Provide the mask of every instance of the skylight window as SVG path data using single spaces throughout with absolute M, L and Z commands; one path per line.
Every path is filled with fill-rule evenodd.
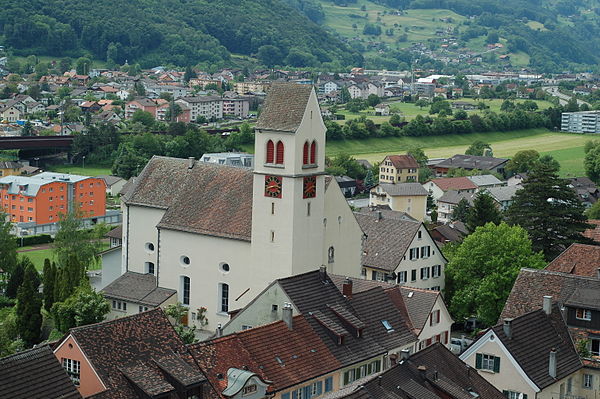
M 412 291 L 408 293 L 408 298 L 412 298 L 412 297 L 414 293 L 414 291 L 413 293 Z
M 381 321 L 385 328 L 386 328 L 387 332 L 393 332 L 394 330 L 391 324 L 386 320 L 383 320 Z

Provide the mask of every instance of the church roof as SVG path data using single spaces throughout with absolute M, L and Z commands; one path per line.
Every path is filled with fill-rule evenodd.
M 271 87 L 260 115 L 255 128 L 259 130 L 272 130 L 288 132 L 295 132 L 301 123 L 308 102 L 313 89 L 312 85 L 304 85 L 293 83 L 274 83 Z

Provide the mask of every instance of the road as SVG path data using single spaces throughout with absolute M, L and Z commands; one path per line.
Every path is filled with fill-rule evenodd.
M 543 87 L 543 90 L 547 92 L 549 94 L 558 98 L 559 100 L 559 104 L 562 105 L 566 105 L 571 98 L 571 96 L 569 96 L 560 92 L 557 86 L 549 86 L 547 87 Z M 590 107 L 590 104 L 584 101 L 577 99 L 578 106 L 579 105 L 586 104 Z

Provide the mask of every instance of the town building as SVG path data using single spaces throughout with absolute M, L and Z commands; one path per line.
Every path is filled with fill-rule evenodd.
M 245 305 L 275 279 L 317 269 L 325 264 L 331 272 L 360 277 L 360 254 L 363 234 L 334 179 L 324 175 L 325 130 L 313 86 L 292 84 L 273 84 L 256 126 L 254 170 L 183 159 L 154 156 L 135 181 L 134 185 L 123 198 L 123 272 L 130 271 L 145 273 L 147 262 L 153 263 L 159 286 L 177 290 L 179 299 L 190 311 L 189 321 L 193 324 L 198 308 L 207 307 L 208 331 L 229 320 L 229 311 Z
M 191 121 L 197 121 L 199 117 L 204 117 L 207 121 L 219 119 L 223 119 L 223 101 L 221 97 L 217 96 L 197 96 L 195 97 L 183 97 L 176 100 L 175 103 L 183 105 L 190 109 L 190 115 Z
M 567 112 L 561 114 L 561 131 L 576 133 L 600 133 L 600 111 L 593 111 Z
M 503 211 L 507 210 L 512 203 L 515 195 L 518 190 L 522 187 L 517 185 L 513 185 L 511 186 L 494 187 L 486 189 L 486 191 L 494 200 L 498 204 L 499 208 Z
M 426 213 L 428 192 L 420 183 L 398 183 L 394 184 L 386 183 L 381 183 L 371 189 L 369 195 L 369 206 L 387 206 L 394 211 L 405 212 L 415 219 L 421 221 L 425 219 Z
M 249 114 L 250 105 L 250 101 L 246 98 L 230 98 L 224 97 L 222 100 L 222 112 L 224 116 L 233 116 L 243 118 L 247 118 Z
M 254 154 L 226 152 L 228 153 L 205 153 L 200 157 L 200 161 L 202 162 L 239 167 L 254 168 Z
M 439 178 L 431 180 L 423 184 L 423 186 L 429 193 L 436 202 L 447 192 L 452 190 L 458 193 L 474 194 L 478 188 L 478 186 L 466 177 L 454 177 L 450 178 Z
M 478 156 L 457 154 L 433 166 L 433 170 L 438 177 L 446 176 L 450 169 L 481 170 L 483 171 L 497 173 L 503 176 L 504 172 L 504 168 L 509 159 L 503 158 L 497 158 L 486 156 Z
M 234 82 L 234 90 L 237 94 L 242 95 L 256 93 L 267 93 L 272 83 L 265 81 L 246 81 L 244 82 Z
M 117 196 L 120 191 L 127 182 L 128 181 L 118 176 L 108 175 L 102 175 L 97 177 L 104 180 L 106 187 L 106 193 L 112 196 Z
M 380 164 L 379 169 L 379 183 L 391 183 L 414 182 L 418 181 L 419 166 L 415 158 L 410 155 L 387 155 Z
M 457 206 L 462 199 L 466 200 L 471 207 L 473 203 L 474 194 L 469 192 L 452 190 L 448 190 L 441 195 L 437 200 L 438 221 L 442 223 L 450 223 L 452 220 L 452 216 Z
M 18 162 L 10 161 L 0 161 L 0 177 L 7 176 L 22 175 L 23 165 Z
M 4 212 L 8 215 L 11 222 L 33 222 L 37 224 L 55 223 L 59 221 L 60 214 L 65 214 L 72 210 L 78 210 L 86 217 L 97 217 L 106 215 L 106 186 L 103 179 L 92 177 L 48 172 L 44 172 L 33 176 L 9 176 L 0 178 L 0 203 Z
M 545 270 L 550 271 L 565 273 L 581 276 L 600 278 L 600 246 L 583 244 L 577 243 L 573 243 L 564 251 L 546 266 Z

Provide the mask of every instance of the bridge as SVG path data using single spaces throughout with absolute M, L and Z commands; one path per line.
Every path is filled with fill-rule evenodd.
M 67 135 L 61 136 L 6 136 L 0 137 L 0 150 L 8 150 L 12 149 L 29 150 L 60 149 L 70 149 L 75 136 Z

